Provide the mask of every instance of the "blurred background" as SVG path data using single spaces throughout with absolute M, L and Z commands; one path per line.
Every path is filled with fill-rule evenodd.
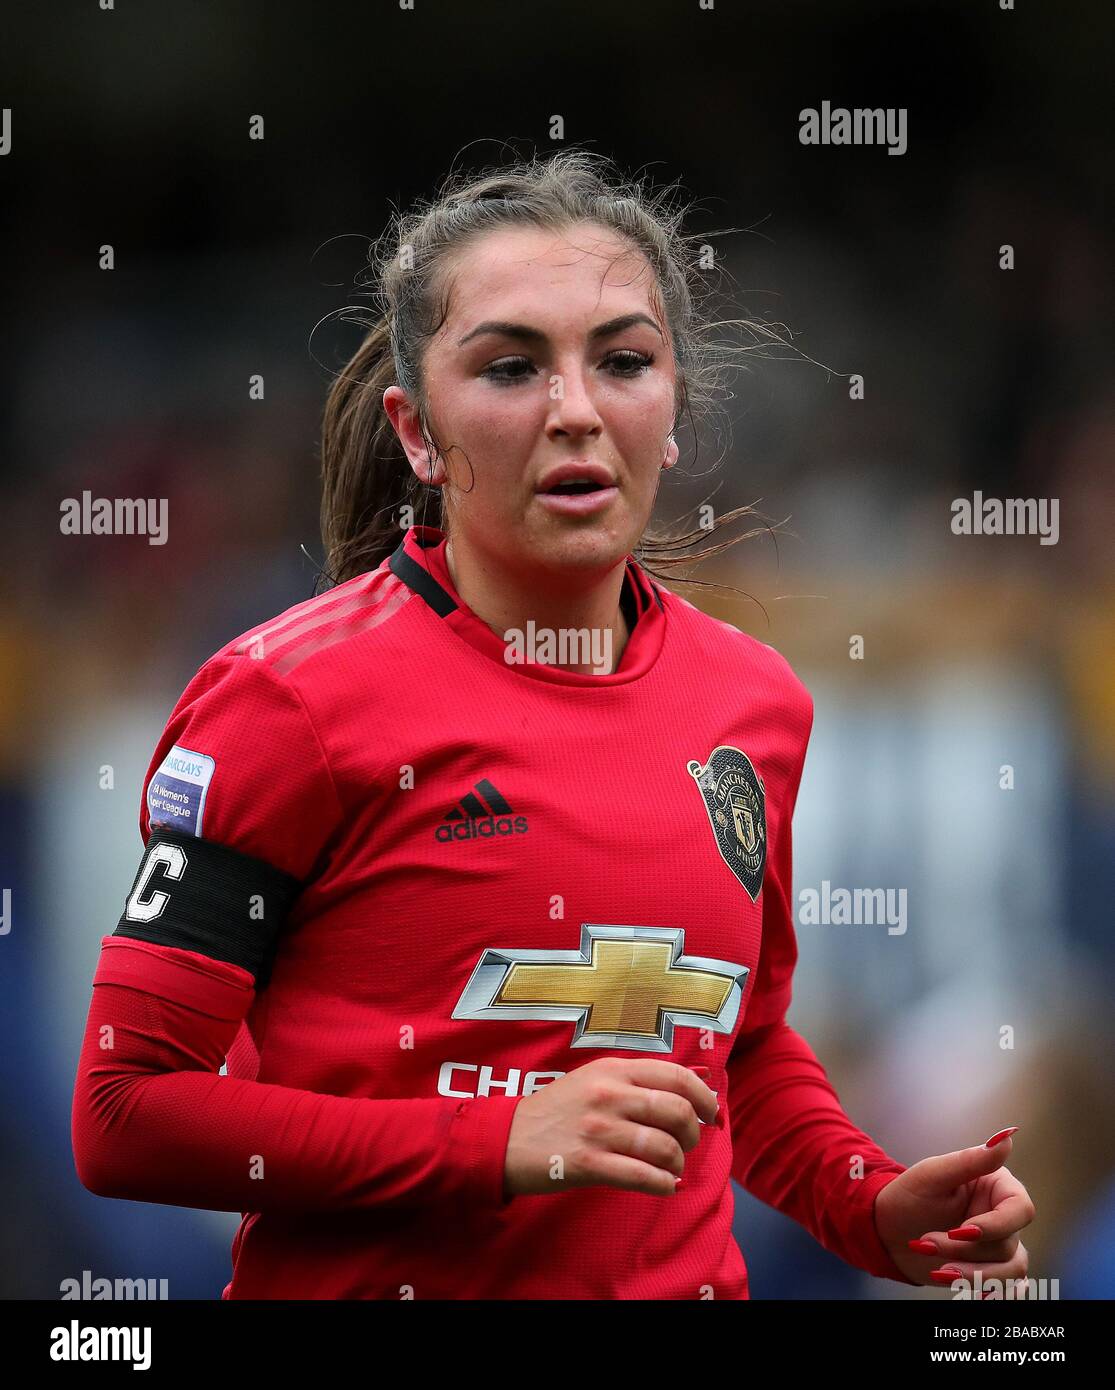
M 852 1117 L 903 1163 L 969 1144 L 1017 1123 L 1013 1164 L 1039 1207 L 1026 1239 L 1033 1275 L 1058 1280 L 1062 1299 L 1115 1296 L 1115 919 L 1115 579 L 1112 567 L 1115 418 L 1108 115 L 1112 25 L 1107 6 L 845 0 L 537 6 L 421 0 L 418 4 L 223 2 L 5 7 L 0 104 L 10 111 L 10 150 L 0 160 L 0 501 L 6 557 L 0 624 L 0 877 L 9 910 L 0 939 L 0 1296 L 56 1298 L 65 1277 L 168 1277 L 171 1298 L 219 1298 L 237 1216 L 94 1198 L 76 1180 L 68 1131 L 73 1077 L 101 937 L 114 929 L 138 862 L 141 780 L 172 705 L 199 665 L 226 640 L 311 594 L 320 550 L 316 442 L 329 376 L 358 344 L 358 330 L 314 325 L 353 298 L 353 280 L 390 210 L 433 195 L 445 173 L 557 147 L 551 127 L 694 201 L 687 230 L 707 232 L 743 314 L 787 326 L 796 349 L 736 375 L 721 432 L 698 439 L 683 427 L 681 461 L 660 490 L 658 520 L 668 524 L 711 496 L 717 511 L 754 501 L 782 530 L 741 544 L 696 572 L 749 594 L 677 591 L 783 651 L 815 697 L 816 721 L 795 818 L 796 885 L 906 889 L 907 925 L 802 925 L 792 1022 L 814 1045 Z M 789 1221 L 738 1192 L 737 1227 L 755 1298 L 942 1298 L 850 1270 Z M 799 144 L 799 110 L 832 105 L 907 108 L 908 150 Z M 60 505 L 81 495 L 168 499 L 169 537 L 61 535 Z M 1059 499 L 1059 540 L 952 533 L 952 501 L 985 497 Z M 849 399 L 847 373 L 864 375 L 864 399 Z M 254 373 L 265 377 L 265 400 L 248 398 Z

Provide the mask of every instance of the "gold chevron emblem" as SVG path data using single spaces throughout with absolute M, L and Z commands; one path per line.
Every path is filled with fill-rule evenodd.
M 453 1013 L 454 1018 L 573 1021 L 577 1024 L 571 1046 L 660 1051 L 672 1051 L 674 1025 L 700 1027 L 730 1033 L 736 1019 L 749 967 L 710 958 L 685 956 L 682 929 L 582 924 L 580 949 L 551 951 L 488 949 L 482 956 Z

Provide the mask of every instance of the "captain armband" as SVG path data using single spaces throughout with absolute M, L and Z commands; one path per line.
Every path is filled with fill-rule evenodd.
M 145 853 L 114 935 L 187 950 L 242 967 L 255 977 L 257 989 L 268 983 L 282 925 L 303 884 L 296 878 L 259 859 L 193 835 L 159 827 L 151 831 Z

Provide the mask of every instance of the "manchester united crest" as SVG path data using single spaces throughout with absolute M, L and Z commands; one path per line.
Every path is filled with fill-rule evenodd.
M 763 881 L 767 844 L 764 785 L 746 754 L 732 746 L 717 746 L 703 767 L 693 759 L 686 766 L 700 790 L 721 855 L 748 893 L 753 903 L 757 900 Z

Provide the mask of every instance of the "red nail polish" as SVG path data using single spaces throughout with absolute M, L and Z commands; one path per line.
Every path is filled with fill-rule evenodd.
M 687 1068 L 703 1078 L 708 1078 L 711 1074 L 711 1068 L 704 1066 L 691 1066 Z
M 946 1233 L 950 1239 L 968 1241 L 977 1240 L 983 1237 L 981 1229 L 971 1224 L 967 1224 L 950 1230 Z
M 945 1267 L 930 1271 L 929 1277 L 934 1282 L 938 1284 L 950 1284 L 958 1278 L 964 1277 L 962 1271 Z
M 908 1245 L 911 1250 L 919 1253 L 935 1255 L 938 1253 L 938 1249 L 934 1242 L 926 1239 L 917 1239 L 908 1241 Z
M 985 1147 L 992 1148 L 1002 1141 L 1016 1132 L 1020 1127 L 1014 1126 L 1005 1129 L 995 1134 L 985 1142 Z

